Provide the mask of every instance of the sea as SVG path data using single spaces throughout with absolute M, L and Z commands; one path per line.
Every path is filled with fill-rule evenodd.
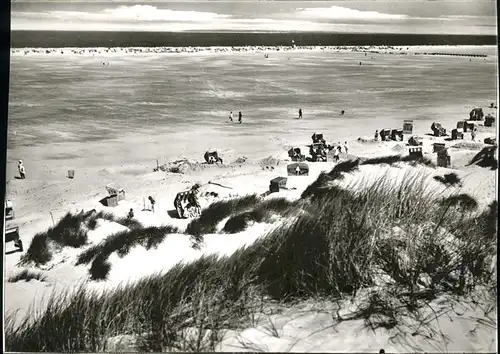
M 244 149 L 245 144 L 265 148 L 288 147 L 296 143 L 306 143 L 315 131 L 327 130 L 334 140 L 373 134 L 373 126 L 400 126 L 405 118 L 430 124 L 444 112 L 464 118 L 475 105 L 483 106 L 496 100 L 496 64 L 495 47 L 489 47 L 489 57 L 482 58 L 412 55 L 399 55 L 305 51 L 298 53 L 272 52 L 266 60 L 262 52 L 246 53 L 193 53 L 108 56 L 49 56 L 12 56 L 11 61 L 8 137 L 9 157 L 17 158 L 16 150 L 21 147 L 42 148 L 48 144 L 79 143 L 89 146 L 113 139 L 122 139 L 126 145 L 126 136 L 145 136 L 149 140 L 157 136 L 164 140 L 165 151 L 175 151 L 175 147 L 186 144 L 200 150 L 213 146 L 228 144 L 232 150 Z M 243 124 L 230 124 L 228 117 L 231 110 L 235 117 L 242 111 Z M 299 107 L 304 111 L 304 119 L 297 120 Z M 202 140 L 205 146 L 194 146 Z

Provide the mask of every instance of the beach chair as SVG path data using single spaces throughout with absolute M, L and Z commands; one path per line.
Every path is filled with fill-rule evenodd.
M 23 252 L 23 244 L 19 234 L 19 227 L 17 226 L 9 226 L 11 227 L 6 227 L 5 232 L 5 243 L 12 242 L 14 242 L 14 246 L 21 252 Z
M 223 163 L 222 162 L 222 160 L 218 155 L 217 151 L 213 150 L 209 150 L 205 152 L 204 157 L 205 160 L 207 164 Z
M 433 122 L 431 126 L 431 130 L 433 131 L 433 135 L 436 137 L 446 136 L 446 129 L 442 127 L 440 123 Z
M 322 133 L 315 133 L 311 136 L 314 145 L 315 144 L 326 144 L 326 142 L 324 138 Z
M 484 139 L 484 143 L 487 144 L 492 145 L 496 145 L 496 139 L 491 137 L 488 137 Z
M 68 170 L 68 177 L 69 179 L 73 179 L 75 175 L 75 170 Z
M 306 163 L 300 162 L 296 163 L 288 164 L 287 168 L 287 172 L 288 176 L 307 176 L 309 173 L 309 167 Z
M 291 148 L 288 152 L 288 155 L 291 159 L 293 161 L 298 161 L 300 162 L 305 160 L 305 156 L 301 154 L 301 149 L 299 148 L 293 147 L 295 148 Z
M 408 140 L 408 144 L 411 146 L 419 146 L 423 145 L 423 142 L 419 140 L 419 138 L 415 136 L 411 136 Z
M 179 192 L 176 196 L 174 200 L 174 205 L 177 211 L 179 218 L 188 218 L 199 217 L 201 213 L 201 206 L 198 199 L 197 193 L 197 189 L 193 186 L 190 190 Z
M 286 188 L 287 180 L 287 178 L 285 177 L 276 177 L 270 181 L 269 189 L 270 193 L 280 192 L 278 191 L 281 189 L 282 189 Z
M 482 108 L 476 108 L 472 109 L 469 115 L 469 120 L 480 121 L 483 119 L 484 115 Z
M 463 139 L 463 132 L 462 132 L 457 129 L 453 129 L 452 131 L 451 138 L 452 140 Z
M 381 141 L 388 141 L 390 138 L 391 133 L 391 129 L 381 129 L 379 134 L 380 134 Z
M 448 153 L 448 149 L 444 149 L 437 152 L 437 165 L 440 167 L 449 167 L 451 164 L 451 157 Z
M 8 200 L 5 203 L 5 221 L 12 220 L 15 218 L 14 208 L 13 210 L 13 205 L 12 201 Z
M 492 127 L 495 123 L 495 117 L 491 116 L 493 115 L 488 114 L 485 118 L 484 125 L 486 127 Z
M 443 143 L 433 143 L 433 152 L 436 153 L 442 151 L 444 149 L 446 149 L 446 145 Z
M 114 185 L 115 184 L 109 184 L 105 187 L 108 192 L 110 198 L 116 196 L 117 201 L 120 201 L 125 199 L 125 191 L 122 187 Z
M 473 122 L 465 122 L 464 128 L 464 132 L 469 132 L 469 131 L 471 132 L 475 130 L 476 126 L 477 125 Z
M 410 147 L 409 150 L 409 155 L 415 157 L 422 158 L 423 156 L 422 147 L 420 146 L 416 147 Z
M 413 120 L 404 120 L 403 123 L 403 134 L 412 134 L 413 130 Z
M 392 129 L 390 134 L 391 138 L 391 140 L 396 141 L 402 141 L 403 139 L 403 129 Z
M 312 162 L 326 162 L 327 160 L 327 156 L 326 152 L 327 148 L 321 143 L 317 143 L 310 145 L 310 147 L 309 154 L 310 152 Z

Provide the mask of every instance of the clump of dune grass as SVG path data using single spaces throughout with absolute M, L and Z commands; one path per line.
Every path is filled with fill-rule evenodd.
M 425 176 L 406 175 L 402 182 L 393 181 L 386 177 L 379 178 L 375 183 L 352 184 L 343 189 L 336 185 L 315 189 L 291 209 L 301 211 L 248 247 L 240 249 L 229 257 L 205 256 L 191 263 L 179 263 L 164 273 L 151 275 L 136 282 L 97 294 L 82 287 L 70 296 L 56 295 L 50 300 L 47 309 L 31 320 L 27 318 L 15 327 L 8 317 L 5 331 L 6 347 L 8 351 L 106 351 L 108 339 L 125 333 L 137 336 L 141 350 L 158 351 L 189 350 L 204 351 L 213 350 L 223 331 L 247 326 L 252 316 L 262 310 L 264 301 L 300 301 L 323 296 L 329 299 L 353 296 L 362 289 L 381 282 L 381 274 L 390 279 L 383 282 L 383 295 L 370 297 L 369 306 L 362 315 L 368 319 L 375 312 L 388 319 L 385 325 L 390 328 L 397 325 L 400 303 L 404 298 L 406 312 L 415 312 L 441 294 L 468 294 L 475 288 L 495 281 L 490 265 L 496 253 L 496 202 L 482 213 L 441 205 L 441 195 L 427 187 Z M 106 270 L 105 258 L 96 263 L 96 268 Z M 105 278 L 107 271 L 97 274 Z M 187 335 L 193 329 L 194 336 Z
M 313 195 L 317 193 L 319 189 L 326 187 L 327 183 L 335 181 L 344 179 L 344 175 L 348 173 L 352 173 L 357 171 L 361 161 L 360 159 L 355 160 L 347 160 L 340 163 L 336 165 L 329 173 L 321 172 L 317 179 L 312 184 L 307 187 L 301 195 L 301 198 L 306 198 Z
M 148 250 L 156 247 L 164 241 L 165 238 L 168 234 L 180 232 L 176 227 L 169 226 L 165 226 L 130 229 L 132 230 L 122 231 L 109 236 L 105 240 L 98 244 L 91 247 L 79 254 L 76 265 L 80 265 L 92 263 L 89 272 L 93 280 L 101 279 L 105 279 L 112 266 L 107 261 L 110 255 L 116 252 L 119 257 L 123 257 L 127 255 L 131 249 L 139 245 L 144 247 Z
M 28 249 L 25 254 L 21 258 L 19 264 L 21 265 L 25 265 L 30 263 L 34 263 L 36 265 L 42 265 L 48 263 L 52 258 L 52 253 L 49 244 L 48 238 L 46 233 L 39 233 L 34 236 Z
M 20 272 L 10 277 L 9 276 L 8 282 L 14 283 L 23 280 L 29 282 L 27 281 L 33 280 L 37 280 L 42 282 L 46 280 L 47 278 L 45 275 L 40 272 L 28 270 L 29 269 L 25 269 Z
M 234 215 L 227 220 L 222 230 L 224 233 L 235 233 L 244 231 L 251 222 L 267 222 L 274 215 L 278 215 L 285 216 L 289 210 L 293 207 L 294 203 L 289 201 L 285 198 L 273 198 L 259 203 L 259 204 L 248 211 Z
M 191 221 L 186 228 L 186 233 L 193 236 L 200 236 L 206 234 L 215 233 L 216 231 L 217 224 L 224 219 L 229 216 L 256 205 L 260 202 L 260 198 L 256 195 L 250 195 L 226 201 L 219 201 L 210 205 L 202 211 L 200 216 L 196 219 Z
M 397 163 L 402 162 L 406 162 L 423 165 L 427 166 L 434 167 L 434 165 L 430 159 L 424 157 L 420 157 L 413 155 L 390 155 L 388 156 L 377 157 L 371 158 L 365 158 L 361 159 L 361 164 L 366 165 L 372 165 L 387 164 L 391 166 Z
M 85 220 L 86 225 L 90 230 L 94 230 L 97 226 L 97 219 L 102 219 L 118 223 L 130 229 L 141 228 L 142 224 L 134 218 L 122 217 L 117 217 L 113 214 L 108 212 L 101 211 L 99 212 L 90 214 Z
M 102 211 L 96 212 L 94 211 L 90 211 L 86 216 L 86 223 L 87 227 L 91 230 L 95 230 L 97 226 L 97 219 L 102 219 L 110 221 L 116 221 L 116 217 L 111 213 Z
M 39 266 L 47 263 L 52 259 L 51 250 L 51 243 L 59 247 L 65 247 L 80 248 L 88 243 L 88 231 L 96 229 L 97 223 L 97 219 L 103 219 L 116 222 L 131 229 L 142 229 L 142 224 L 136 220 L 124 217 L 118 218 L 111 213 L 101 211 L 97 213 L 93 210 L 88 212 L 80 212 L 76 214 L 67 213 L 55 226 L 51 227 L 46 231 L 35 235 L 27 251 L 22 257 L 20 263 L 22 265 L 32 262 Z
M 87 230 L 83 227 L 84 217 L 84 213 L 81 212 L 76 214 L 67 213 L 54 227 L 49 228 L 46 232 L 47 238 L 61 246 L 66 246 L 75 248 L 79 248 L 87 243 Z

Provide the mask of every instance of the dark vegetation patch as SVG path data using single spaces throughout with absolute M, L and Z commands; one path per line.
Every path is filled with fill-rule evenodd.
M 9 276 L 8 282 L 14 283 L 23 280 L 29 282 L 27 281 L 33 280 L 37 280 L 42 282 L 46 280 L 47 278 L 45 275 L 40 272 L 36 271 L 33 271 L 25 269 L 18 273 L 10 277 Z

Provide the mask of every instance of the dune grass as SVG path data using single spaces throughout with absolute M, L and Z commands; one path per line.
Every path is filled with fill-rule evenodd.
M 29 247 L 25 254 L 21 256 L 20 260 L 19 265 L 26 265 L 32 263 L 36 265 L 36 266 L 45 264 L 52 259 L 52 252 L 49 246 L 49 241 L 46 233 L 37 233 L 33 238 Z
M 14 283 L 22 280 L 27 281 L 33 280 L 37 280 L 42 282 L 46 280 L 47 278 L 45 275 L 40 272 L 28 270 L 29 269 L 25 269 L 20 272 L 8 278 L 8 282 Z
M 56 295 L 51 298 L 47 309 L 35 318 L 26 317 L 17 325 L 7 318 L 6 345 L 9 351 L 106 351 L 108 339 L 121 334 L 135 334 L 140 350 L 150 351 L 177 350 L 212 351 L 226 329 L 243 327 L 262 307 L 265 298 L 280 301 L 301 300 L 325 296 L 331 299 L 355 294 L 360 290 L 375 285 L 383 274 L 391 280 L 384 284 L 384 294 L 370 300 L 372 304 L 362 315 L 367 318 L 374 314 L 380 316 L 396 311 L 385 297 L 403 302 L 405 311 L 415 311 L 443 293 L 467 294 L 479 285 L 497 283 L 490 265 L 496 253 L 497 202 L 481 213 L 460 206 L 428 188 L 424 176 L 407 175 L 400 184 L 383 177 L 371 184 L 324 188 L 324 182 L 355 170 L 359 163 L 349 163 L 324 174 L 304 198 L 294 205 L 282 205 L 290 215 L 287 221 L 250 246 L 237 251 L 229 257 L 205 256 L 191 263 L 179 263 L 163 274 L 152 275 L 132 284 L 98 294 L 81 287 L 71 295 Z M 94 260 L 97 275 L 105 276 L 108 265 L 106 255 L 113 251 L 126 253 L 131 244 L 142 243 L 134 237 L 150 238 L 131 231 L 111 238 L 80 257 L 83 264 Z M 237 210 L 263 207 L 254 196 L 218 204 L 207 211 L 191 226 L 191 233 L 212 232 L 217 222 Z M 426 302 L 420 302 L 424 293 Z
M 97 213 L 93 210 L 88 212 L 80 212 L 76 214 L 67 213 L 57 224 L 46 231 L 35 235 L 26 253 L 22 256 L 19 265 L 25 265 L 32 263 L 39 265 L 47 264 L 52 258 L 52 251 L 51 242 L 59 247 L 67 247 L 80 248 L 88 243 L 88 230 L 95 230 L 97 223 L 97 219 L 103 219 L 119 223 L 131 229 L 137 229 L 142 228 L 142 224 L 134 219 L 129 219 L 125 217 L 117 218 L 111 213 L 101 211 Z
M 203 209 L 200 216 L 196 219 L 191 221 L 186 228 L 185 232 L 190 235 L 194 236 L 195 238 L 206 234 L 215 233 L 216 231 L 217 224 L 224 219 L 232 214 L 234 214 L 257 205 L 260 201 L 260 199 L 256 194 L 242 197 L 226 201 L 227 200 L 216 202 Z
M 286 216 L 295 203 L 291 202 L 285 198 L 273 198 L 261 202 L 250 210 L 234 215 L 227 220 L 222 230 L 225 233 L 237 233 L 245 230 L 251 222 L 267 222 L 274 215 Z
M 111 264 L 107 261 L 110 255 L 116 252 L 120 258 L 127 255 L 131 249 L 139 245 L 148 249 L 155 248 L 162 243 L 167 235 L 173 233 L 178 233 L 179 231 L 176 227 L 166 226 L 154 227 L 136 228 L 129 231 L 122 231 L 109 236 L 105 240 L 98 244 L 92 246 L 80 253 L 77 259 L 76 265 L 80 265 L 92 263 L 89 271 L 92 280 L 102 280 L 106 278 L 111 268 Z
M 101 211 L 99 212 L 94 212 L 87 215 L 85 219 L 85 223 L 90 230 L 94 230 L 97 226 L 97 220 L 102 219 L 118 223 L 130 229 L 141 228 L 142 224 L 138 221 L 136 219 L 124 217 L 117 217 L 113 214 L 108 212 Z

